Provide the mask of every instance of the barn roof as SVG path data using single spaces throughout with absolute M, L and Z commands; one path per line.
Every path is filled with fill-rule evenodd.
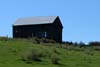
M 58 16 L 48 16 L 42 17 L 44 16 L 40 16 L 38 17 L 34 17 L 24 18 L 20 18 L 13 24 L 14 26 L 21 25 L 31 25 L 40 24 L 44 24 L 53 23 L 54 21 Z

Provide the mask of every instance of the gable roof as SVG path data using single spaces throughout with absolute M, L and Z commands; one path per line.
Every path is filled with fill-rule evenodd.
M 58 16 L 48 16 L 42 17 L 44 16 L 38 16 L 40 17 L 36 17 L 24 18 L 20 18 L 13 24 L 14 26 L 21 25 L 31 25 L 40 24 L 44 24 L 53 23 L 54 21 Z

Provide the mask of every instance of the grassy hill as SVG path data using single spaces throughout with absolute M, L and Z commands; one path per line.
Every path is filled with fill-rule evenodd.
M 55 44 L 49 43 L 43 43 L 39 44 L 35 43 L 31 40 L 19 39 L 14 39 L 2 40 L 1 38 L 0 43 L 0 67 L 100 67 L 100 48 L 99 46 L 91 47 L 86 46 L 82 47 L 78 46 L 66 45 L 54 43 Z

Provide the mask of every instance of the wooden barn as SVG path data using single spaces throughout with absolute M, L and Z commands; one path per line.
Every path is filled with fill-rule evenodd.
M 23 18 L 19 18 L 13 25 L 13 38 L 26 38 L 33 37 L 46 38 L 55 40 L 57 42 L 62 42 L 62 33 L 63 27 L 61 22 L 59 16 L 44 16 L 46 17 L 39 16 L 41 17 L 37 17 Z

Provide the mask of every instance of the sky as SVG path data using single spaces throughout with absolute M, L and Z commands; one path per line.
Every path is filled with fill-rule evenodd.
M 68 41 L 79 42 L 81 41 L 87 43 L 91 41 L 100 41 L 100 30 L 99 32 L 100 28 L 100 0 L 0 0 L 0 36 L 7 36 L 12 37 L 12 24 L 19 18 L 27 17 L 42 16 L 59 16 L 63 26 L 63 41 Z

